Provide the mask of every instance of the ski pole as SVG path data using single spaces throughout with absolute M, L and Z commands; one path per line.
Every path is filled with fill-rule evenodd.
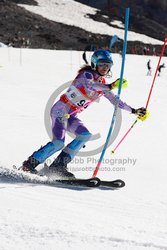
M 157 74 L 158 70 L 162 57 L 164 53 L 165 48 L 167 41 L 167 35 L 164 41 L 164 44 L 163 44 L 159 58 L 159 59 L 156 70 L 154 76 L 153 80 L 149 93 L 148 98 L 146 104 L 146 110 L 147 108 L 149 103 L 153 88 Z M 135 121 L 128 130 L 123 137 L 118 143 L 114 149 L 113 148 L 112 152 L 113 154 L 120 145 L 129 133 L 133 128 L 138 121 L 138 119 L 135 120 Z
M 103 93 L 102 93 L 95 99 L 94 99 L 87 103 L 83 105 L 77 109 L 68 114 L 64 114 L 70 117 L 72 115 L 80 111 L 82 111 L 82 109 L 86 107 L 92 103 L 96 101 L 105 94 Z
M 116 146 L 111 152 L 111 153 L 115 153 L 116 150 L 125 138 L 129 133 L 133 127 L 134 127 L 138 120 L 137 118 L 135 121 L 128 130 L 123 137 Z
M 121 68 L 120 79 L 118 91 L 118 94 L 116 98 L 116 103 L 113 115 L 111 122 L 110 128 L 108 133 L 106 141 L 103 149 L 99 160 L 95 169 L 93 173 L 93 177 L 97 177 L 96 176 L 100 167 L 106 150 L 112 133 L 116 118 L 117 111 L 120 98 L 121 91 L 122 87 L 123 75 L 124 71 L 125 59 L 127 43 L 127 34 L 128 30 L 129 14 L 129 8 L 126 8 L 125 19 L 125 25 L 124 40 L 122 56 L 122 64 Z

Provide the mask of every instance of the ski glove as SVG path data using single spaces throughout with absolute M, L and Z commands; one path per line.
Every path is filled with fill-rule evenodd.
M 136 109 L 132 108 L 132 113 L 137 115 L 140 116 L 144 116 L 146 113 L 146 108 L 143 107 L 141 108 Z
M 141 108 L 136 109 L 132 108 L 132 113 L 137 115 L 139 120 L 145 121 L 143 120 L 145 120 L 149 117 L 149 113 L 147 109 L 143 107 Z
M 117 88 L 119 88 L 120 79 L 117 79 L 117 80 L 110 84 L 109 85 L 111 90 Z M 128 87 L 128 81 L 125 79 L 123 79 L 122 82 L 122 88 L 124 88 Z

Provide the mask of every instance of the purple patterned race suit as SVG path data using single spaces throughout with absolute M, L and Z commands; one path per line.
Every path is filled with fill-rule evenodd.
M 105 84 L 105 79 L 101 76 L 94 70 L 82 70 L 77 76 L 72 83 L 66 92 L 66 93 L 61 96 L 59 101 L 54 104 L 51 110 L 52 128 L 53 136 L 53 140 L 46 145 L 41 149 L 35 152 L 32 156 L 41 163 L 50 156 L 61 149 L 70 155 L 71 159 L 75 158 L 74 157 L 83 146 L 90 138 L 91 134 L 88 129 L 84 126 L 83 122 L 77 117 L 77 112 L 69 117 L 71 118 L 67 118 L 66 115 L 71 113 L 86 105 L 89 106 L 90 102 L 97 99 L 102 93 L 114 106 L 116 103 L 116 95 L 112 92 L 109 85 Z M 65 147 L 64 146 L 65 137 L 66 131 L 73 133 L 77 137 Z M 120 100 L 118 106 L 122 109 L 132 112 L 132 108 L 124 102 Z

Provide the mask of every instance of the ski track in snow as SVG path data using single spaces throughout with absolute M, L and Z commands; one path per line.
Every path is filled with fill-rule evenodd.
M 99 172 L 99 177 L 106 180 L 120 178 L 126 181 L 126 185 L 123 189 L 117 190 L 81 188 L 47 185 L 43 184 L 44 178 L 40 176 L 37 183 L 32 179 L 31 183 L 15 178 L 8 178 L 2 175 L 4 168 L 9 168 L 14 164 L 18 166 L 36 149 L 48 142 L 49 138 L 43 121 L 44 111 L 49 98 L 57 87 L 74 78 L 78 68 L 82 65 L 82 52 L 38 50 L 22 49 L 22 65 L 19 59 L 20 49 L 6 48 L 0 50 L 1 54 L 0 61 L 0 75 L 1 83 L 0 87 L 1 107 L 0 111 L 1 121 L 0 137 L 1 141 L 1 150 L 0 175 L 0 195 L 1 199 L 0 214 L 0 250 L 7 250 L 14 249 L 21 250 L 83 249 L 98 250 L 104 249 L 125 250 L 150 250 L 167 249 L 167 217 L 166 213 L 167 205 L 167 199 L 165 191 L 167 187 L 166 176 L 166 150 L 164 146 L 167 140 L 166 131 L 166 97 L 167 89 L 166 80 L 167 74 L 164 68 L 162 75 L 156 79 L 155 88 L 152 95 L 149 108 L 151 115 L 147 121 L 138 123 L 132 132 L 117 152 L 111 156 L 110 152 L 113 146 L 108 147 L 105 159 L 136 159 L 135 166 L 129 162 L 124 165 L 117 162 L 113 165 L 106 163 L 108 170 Z M 143 106 L 148 95 L 153 76 L 147 77 L 146 63 L 150 57 L 126 55 L 125 77 L 129 80 L 129 88 L 123 91 L 121 95 L 122 99 L 135 107 Z M 87 110 L 79 115 L 89 129 L 96 134 L 98 129 L 101 136 L 99 140 L 88 143 L 85 150 L 93 149 L 105 140 L 113 109 L 103 98 L 99 103 L 93 105 Z M 133 115 L 123 112 L 121 129 L 116 141 L 118 142 L 134 121 Z M 121 57 L 113 53 L 114 64 L 113 69 L 113 80 L 118 78 L 120 70 Z M 92 171 L 81 170 L 75 170 L 76 177 L 91 177 Z M 95 167 L 95 163 L 84 157 L 84 162 L 79 165 Z M 152 67 L 155 69 L 158 59 L 157 57 L 151 57 Z M 113 167 L 124 167 L 125 171 L 111 171 Z M 76 168 L 79 164 L 74 162 L 70 166 Z M 167 58 L 161 59 L 167 66 Z M 98 160 L 99 155 L 95 155 L 93 160 Z M 68 135 L 66 143 L 71 139 Z

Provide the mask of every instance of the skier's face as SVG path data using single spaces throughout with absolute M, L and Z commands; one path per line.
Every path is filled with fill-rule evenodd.
M 100 75 L 106 75 L 110 69 L 112 65 L 109 63 L 99 63 L 97 68 L 97 72 L 98 71 Z

